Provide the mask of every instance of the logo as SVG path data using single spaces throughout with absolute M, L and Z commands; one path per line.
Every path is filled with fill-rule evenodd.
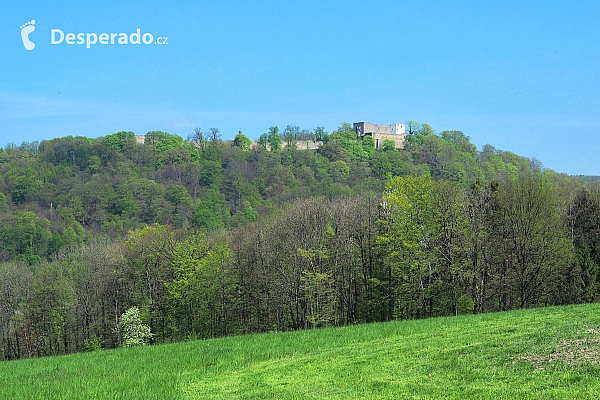
M 21 35 L 23 43 L 26 49 L 26 50 L 30 50 L 34 49 L 35 45 L 29 38 L 29 34 L 35 30 L 35 20 L 31 20 L 31 21 L 24 24 L 20 27 L 21 29 Z
M 120 32 L 100 33 L 83 32 L 75 33 L 69 32 L 65 33 L 60 29 L 51 29 L 50 34 L 50 45 L 59 45 L 63 43 L 69 45 L 84 45 L 88 49 L 95 44 L 106 45 L 115 45 L 142 44 L 147 45 L 151 44 L 160 45 L 168 45 L 168 37 L 164 36 L 156 37 L 151 33 L 148 32 L 142 33 L 139 27 L 135 32 L 129 33 Z M 20 26 L 23 44 L 27 51 L 35 49 L 35 44 L 29 39 L 29 35 L 35 30 L 35 20 L 32 20 Z
M 124 33 L 87 33 L 83 32 L 79 33 L 65 33 L 59 29 L 51 29 L 51 45 L 57 45 L 63 43 L 70 45 L 80 45 L 85 44 L 88 49 L 93 45 L 97 44 L 106 45 L 115 45 L 140 44 L 142 43 L 146 45 L 151 44 L 155 44 L 164 45 L 168 44 L 168 37 L 158 37 L 155 41 L 152 33 L 141 33 L 141 29 L 137 28 L 136 32 L 130 34 Z

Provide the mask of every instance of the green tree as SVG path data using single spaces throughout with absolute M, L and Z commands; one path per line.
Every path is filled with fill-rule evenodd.
M 455 130 L 445 131 L 440 133 L 441 138 L 451 143 L 460 151 L 470 154 L 474 157 L 478 156 L 477 155 L 477 147 L 470 142 L 470 138 L 460 131 Z
M 277 126 L 273 126 L 269 128 L 268 139 L 268 141 L 270 148 L 271 151 L 276 151 L 281 149 L 282 145 L 282 139 L 280 135 L 279 134 L 279 129 Z
M 388 157 L 386 153 L 381 152 L 377 152 L 372 155 L 371 161 L 371 167 L 380 178 L 386 178 L 390 176 L 392 171 L 392 164 Z
M 409 119 L 405 122 L 405 126 L 407 134 L 410 135 L 414 135 L 418 133 L 421 129 L 421 125 L 417 122 Z
M 170 202 L 175 206 L 181 206 L 179 205 L 187 206 L 191 205 L 192 199 L 188 191 L 185 186 L 181 185 L 172 185 L 167 189 L 166 194 L 166 199 Z
M 30 211 L 16 210 L 13 215 L 5 214 L 0 221 L 0 242 L 3 250 L 16 259 L 24 261 L 30 264 L 34 264 L 39 261 L 48 256 L 48 247 L 51 236 L 51 223 L 46 219 Z
M 349 178 L 350 169 L 346 163 L 346 162 L 342 160 L 337 160 L 339 161 L 332 162 L 329 167 L 330 174 L 333 179 L 337 182 L 342 182 Z
M 264 149 L 266 149 L 268 144 L 269 144 L 269 135 L 268 133 L 264 133 L 262 134 L 261 134 L 259 139 L 258 141 L 258 145 Z
M 121 131 L 114 134 L 108 135 L 104 137 L 104 140 L 110 148 L 121 152 L 129 140 L 135 140 L 135 133 L 130 131 Z
M 232 325 L 231 316 L 234 307 L 233 296 L 237 287 L 235 276 L 230 269 L 232 257 L 231 251 L 227 245 L 218 243 L 210 244 L 202 233 L 191 236 L 176 247 L 174 262 L 174 279 L 168 284 L 169 292 L 172 306 L 175 312 L 183 317 L 171 323 L 188 334 L 193 334 L 203 337 L 209 337 L 225 334 L 232 332 Z
M 125 243 L 125 257 L 127 264 L 127 274 L 132 289 L 129 295 L 132 303 L 144 305 L 149 311 L 149 321 L 151 329 L 158 335 L 160 340 L 166 340 L 166 324 L 167 316 L 165 312 L 167 300 L 166 296 L 167 292 L 166 283 L 173 278 L 173 262 L 175 249 L 178 242 L 182 241 L 183 232 L 168 226 L 155 225 L 157 226 L 148 226 L 140 230 L 131 231 Z
M 367 136 L 363 137 L 362 142 L 363 147 L 369 156 L 372 156 L 375 150 L 375 145 L 376 145 L 375 141 L 372 136 Z
M 439 283 L 436 278 L 439 274 L 434 245 L 439 237 L 439 230 L 435 220 L 435 210 L 433 204 L 433 200 L 435 185 L 429 176 L 411 177 L 396 177 L 386 184 L 385 200 L 390 213 L 385 226 L 386 233 L 380 237 L 380 242 L 387 250 L 388 255 L 387 262 L 391 263 L 393 272 L 398 282 L 396 286 L 396 292 L 398 308 L 397 316 L 405 318 L 422 317 L 434 315 L 433 297 L 429 294 Z
M 2 193 L 0 191 L 0 214 L 9 212 L 9 208 L 6 196 Z
M 392 151 L 396 149 L 396 144 L 393 140 L 389 139 L 387 139 L 383 141 L 383 150 L 386 151 Z
M 328 144 L 332 141 L 338 141 L 342 146 L 350 154 L 352 161 L 363 160 L 368 158 L 369 153 L 363 148 L 362 141 L 358 139 L 355 131 L 350 123 L 344 122 L 338 128 L 331 136 Z
M 194 210 L 193 225 L 209 231 L 217 230 L 225 227 L 225 217 L 227 212 L 224 207 L 224 195 L 221 194 L 217 188 L 209 188 L 201 197 L 201 199 L 194 204 Z
M 235 213 L 231 218 L 230 225 L 234 227 L 244 225 L 249 223 L 255 221 L 258 216 L 258 214 L 252 207 L 249 201 L 244 201 L 242 210 Z
M 283 135 L 283 139 L 285 142 L 287 147 L 291 148 L 295 148 L 297 143 L 297 141 L 301 131 L 299 126 L 295 125 L 288 125 L 285 129 Z
M 252 144 L 251 140 L 240 131 L 235 137 L 233 141 L 233 145 L 236 147 L 240 148 L 243 150 L 250 150 L 251 144 Z
M 221 184 L 223 171 L 222 165 L 219 161 L 205 160 L 202 162 L 202 166 L 200 179 L 200 183 L 205 186 L 217 186 L 217 187 Z
M 435 135 L 435 132 L 432 127 L 428 124 L 422 124 L 419 130 L 418 129 L 418 134 L 424 136 Z

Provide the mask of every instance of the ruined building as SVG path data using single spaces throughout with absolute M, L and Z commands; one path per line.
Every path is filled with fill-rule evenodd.
M 365 122 L 357 122 L 353 124 L 357 137 L 372 136 L 375 141 L 375 147 L 379 148 L 383 147 L 383 142 L 386 140 L 393 140 L 396 148 L 403 148 L 406 135 L 405 132 L 405 128 L 404 124 L 399 124 L 397 123 L 389 125 L 382 125 Z

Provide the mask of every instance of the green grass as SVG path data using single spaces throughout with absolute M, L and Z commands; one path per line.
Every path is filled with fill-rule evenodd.
M 221 399 L 336 399 L 473 398 L 504 399 L 527 398 L 552 399 L 600 398 L 600 304 L 514 311 L 512 312 L 385 323 L 306 331 L 242 336 L 158 346 L 111 350 L 67 356 L 0 362 L 0 399 L 169 399 L 192 398 Z

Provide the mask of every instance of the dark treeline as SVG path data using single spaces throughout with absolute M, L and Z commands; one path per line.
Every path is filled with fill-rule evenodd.
M 189 142 L 162 132 L 148 132 L 142 145 L 129 131 L 97 139 L 66 138 L 5 148 L 0 157 L 0 360 L 58 354 L 119 346 L 116 327 L 123 312 L 137 306 L 156 343 L 245 333 L 300 329 L 396 319 L 473 313 L 598 300 L 600 296 L 600 186 L 543 170 L 540 163 L 486 146 L 480 153 L 460 131 L 433 132 L 430 126 L 410 122 L 411 133 L 403 151 L 388 144 L 377 150 L 370 139 L 358 140 L 347 123 L 330 135 L 319 128 L 313 133 L 289 125 L 282 138 L 275 127 L 262 137 L 255 149 L 242 134 L 231 142 L 220 141 L 218 129 L 206 134 L 197 129 Z M 295 139 L 317 138 L 325 142 L 317 151 L 297 149 Z

